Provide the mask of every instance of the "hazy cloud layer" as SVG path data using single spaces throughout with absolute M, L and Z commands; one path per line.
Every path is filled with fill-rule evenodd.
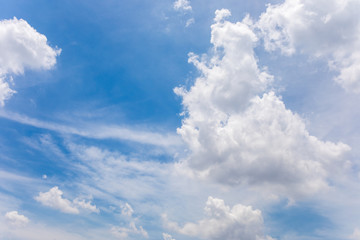
M 144 230 L 142 226 L 137 227 L 134 222 L 131 222 L 128 227 L 112 227 L 111 229 L 111 233 L 116 237 L 119 239 L 128 239 L 129 236 L 136 235 L 139 237 L 144 238 L 148 238 L 148 233 Z
M 356 240 L 360 240 L 360 230 L 357 228 L 356 228 L 353 233 L 350 237 L 349 239 Z

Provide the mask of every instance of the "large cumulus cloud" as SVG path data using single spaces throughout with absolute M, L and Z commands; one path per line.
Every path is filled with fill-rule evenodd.
M 194 54 L 190 54 L 189 61 L 195 64 L 201 74 L 190 89 L 176 88 L 175 92 L 183 98 L 184 116 L 182 126 L 177 130 L 192 152 L 185 163 L 197 174 L 224 184 L 233 185 L 246 184 L 272 190 L 276 193 L 294 197 L 315 192 L 327 186 L 327 179 L 332 169 L 342 167 L 345 160 L 343 156 L 350 148 L 346 144 L 323 141 L 309 134 L 302 118 L 287 108 L 281 98 L 271 90 L 271 84 L 273 77 L 264 70 L 260 69 L 253 49 L 258 39 L 252 28 L 252 25 L 246 17 L 242 22 L 232 23 L 223 19 L 231 14 L 226 9 L 216 11 L 215 23 L 211 27 L 211 42 L 214 46 L 212 55 L 200 58 Z

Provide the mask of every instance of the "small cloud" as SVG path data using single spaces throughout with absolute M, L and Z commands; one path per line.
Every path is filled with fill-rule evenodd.
M 73 205 L 69 200 L 62 197 L 63 193 L 57 186 L 53 187 L 49 191 L 44 193 L 40 192 L 38 196 L 35 197 L 35 200 L 41 203 L 45 206 L 47 206 L 61 211 L 62 212 L 72 214 L 78 214 L 79 210 L 75 207 Z
M 193 18 L 191 18 L 187 20 L 185 27 L 188 27 L 194 23 L 195 23 L 195 19 Z
M 47 179 L 47 175 L 45 173 L 43 176 L 42 174 L 42 179 L 46 180 Z
M 192 9 L 191 4 L 190 6 L 190 1 L 186 0 L 178 0 L 174 2 L 173 6 L 176 11 L 191 11 Z
M 142 226 L 137 227 L 134 222 L 131 222 L 127 228 L 125 227 L 113 227 L 111 228 L 111 232 L 113 235 L 119 239 L 127 239 L 129 235 L 140 235 L 145 238 L 147 238 L 149 237 L 147 232 L 144 230 Z
M 29 219 L 25 216 L 20 214 L 16 211 L 10 211 L 12 212 L 7 212 L 5 215 L 6 220 L 11 224 L 11 225 L 20 227 L 24 226 L 29 223 Z
M 0 105 L 2 108 L 5 104 L 5 101 L 9 99 L 17 91 L 12 90 L 9 86 L 9 85 L 5 80 L 5 79 L 0 76 Z
M 121 206 L 121 214 L 125 216 L 131 217 L 133 215 L 134 211 L 131 206 L 127 203 L 124 204 L 126 205 Z
M 91 204 L 91 201 L 86 201 L 83 199 L 75 198 L 72 202 L 69 200 L 65 198 L 63 198 L 63 192 L 56 186 L 52 188 L 49 191 L 44 193 L 40 192 L 38 196 L 35 197 L 35 200 L 41 203 L 45 206 L 47 206 L 61 211 L 62 212 L 72 214 L 79 214 L 79 208 L 90 210 L 92 212 L 100 213 L 96 206 Z
M 172 237 L 170 234 L 165 233 L 161 234 L 163 235 L 163 240 L 176 240 L 173 238 Z
M 73 200 L 73 203 L 77 206 L 83 209 L 89 210 L 89 211 L 98 213 L 101 211 L 95 206 L 97 205 L 93 205 L 92 206 L 91 201 L 86 201 L 83 199 L 81 199 L 77 198 Z

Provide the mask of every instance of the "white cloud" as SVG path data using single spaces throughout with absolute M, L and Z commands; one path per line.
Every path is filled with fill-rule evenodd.
M 5 215 L 6 220 L 12 225 L 20 227 L 23 226 L 27 225 L 29 223 L 29 219 L 25 216 L 20 214 L 16 211 L 10 211 L 12 212 L 7 212 Z
M 72 123 L 68 125 L 51 122 L 47 122 L 10 112 L 5 111 L 0 109 L 0 117 L 1 117 L 24 124 L 65 134 L 72 134 L 84 137 L 98 139 L 112 139 L 136 142 L 142 144 L 147 144 L 171 149 L 182 145 L 181 139 L 176 134 L 170 133 L 165 133 L 165 134 L 137 129 L 128 127 L 106 124 Z
M 112 227 L 111 230 L 112 234 L 118 238 L 121 239 L 126 239 L 130 236 L 128 235 L 139 235 L 145 238 L 148 238 L 148 233 L 144 230 L 142 226 L 137 227 L 134 222 L 129 223 L 129 227 Z
M 244 239 L 249 240 L 272 239 L 263 236 L 263 218 L 260 210 L 253 210 L 251 206 L 246 206 L 239 204 L 235 205 L 231 208 L 225 204 L 223 200 L 211 197 L 209 197 L 206 203 L 205 211 L 207 215 L 207 218 L 201 220 L 196 223 L 185 223 L 183 227 L 180 227 L 177 223 L 168 221 L 166 216 L 164 216 L 165 225 L 170 229 L 187 236 L 198 237 L 210 240 L 235 240 Z
M 350 237 L 349 239 L 356 240 L 360 240 L 360 230 L 357 228 L 355 228 L 353 233 Z
M 283 54 L 292 55 L 298 50 L 302 53 L 310 54 L 312 56 L 327 59 L 331 69 L 338 71 L 338 75 L 335 79 L 341 86 L 350 91 L 360 93 L 360 18 L 358 12 L 354 9 L 359 9 L 360 2 L 356 0 L 331 0 L 327 1 L 323 0 L 318 1 L 306 0 L 287 0 L 282 4 L 268 6 L 266 12 L 262 14 L 257 25 L 264 39 L 265 48 L 269 51 L 280 49 Z
M 183 97 L 183 105 L 185 109 L 185 117 L 178 132 L 191 150 L 191 154 L 186 162 L 190 168 L 200 175 L 228 185 L 246 184 L 292 197 L 312 193 L 327 186 L 328 171 L 343 167 L 343 156 L 350 148 L 342 143 L 324 142 L 309 134 L 302 119 L 296 114 L 286 108 L 280 97 L 276 96 L 274 92 L 267 90 L 272 82 L 272 76 L 259 69 L 253 49 L 257 41 L 257 37 L 247 23 L 247 18 L 243 22 L 231 23 L 223 19 L 231 14 L 228 10 L 223 9 L 216 11 L 215 23 L 211 27 L 211 42 L 214 46 L 213 56 L 204 56 L 200 59 L 195 54 L 190 54 L 189 62 L 193 63 L 202 74 L 190 89 L 176 88 L 174 92 Z
M 163 235 L 163 240 L 176 240 L 173 238 L 172 237 L 170 234 L 165 233 L 161 234 Z
M 133 215 L 134 211 L 130 205 L 131 204 L 126 203 L 122 206 L 121 207 L 121 211 L 122 215 L 130 217 Z
M 99 213 L 100 212 L 98 208 L 97 209 L 96 205 L 92 205 L 91 202 L 92 201 L 87 201 L 84 199 L 75 198 L 73 201 L 74 205 L 79 207 L 80 208 L 87 210 L 91 212 Z
M 6 100 L 7 100 L 17 91 L 12 90 L 9 86 L 8 82 L 6 82 L 4 78 L 0 76 L 0 106 L 4 106 Z
M 74 214 L 78 214 L 79 210 L 75 207 L 73 205 L 69 200 L 62 197 L 63 193 L 61 190 L 59 190 L 57 186 L 52 188 L 49 191 L 44 193 L 40 192 L 38 196 L 35 197 L 35 200 L 41 203 L 46 206 L 59 210 L 65 213 Z
M 72 152 L 73 156 L 80 160 L 82 165 L 78 166 L 80 171 L 87 176 L 83 181 L 83 184 L 87 186 L 95 186 L 103 192 L 109 193 L 112 196 L 121 196 L 127 199 L 136 200 L 147 198 L 158 194 L 165 185 L 165 182 L 159 180 L 170 174 L 172 169 L 168 165 L 152 161 L 140 161 L 137 159 L 132 159 L 125 156 L 118 152 L 113 152 L 96 147 L 71 144 L 67 148 Z M 122 206 L 122 214 L 133 214 L 126 204 Z M 108 194 L 106 198 L 111 198 Z
M 60 54 L 61 50 L 51 48 L 47 43 L 47 38 L 43 35 L 39 33 L 33 28 L 23 19 L 18 20 L 15 16 L 13 19 L 0 21 L 0 105 L 3 106 L 5 100 L 9 99 L 16 92 L 10 88 L 6 79 L 9 75 L 16 74 L 23 74 L 25 69 L 40 70 L 42 69 L 47 70 L 52 68 L 56 62 L 56 57 Z
M 36 70 L 39 69 L 43 69 L 47 70 L 52 68 L 56 63 L 56 57 L 60 54 L 61 50 L 51 48 L 47 43 L 47 38 L 43 35 L 39 33 L 24 20 L 22 19 L 18 20 L 15 16 L 13 19 L 0 21 L 0 71 L 1 75 L 12 74 L 23 74 L 25 68 Z
M 190 1 L 188 0 L 178 0 L 174 2 L 173 6 L 175 10 L 180 11 L 180 10 L 185 11 L 191 11 L 192 9 L 191 4 L 190 6 Z
M 77 208 L 81 208 L 89 211 L 98 213 L 100 209 L 97 209 L 95 205 L 92 205 L 90 201 L 86 201 L 83 199 L 75 198 L 72 203 L 70 200 L 63 198 L 63 192 L 56 186 L 52 188 L 49 191 L 44 193 L 40 192 L 38 196 L 35 197 L 35 200 L 41 203 L 46 206 L 59 210 L 65 213 L 73 214 L 77 214 L 79 213 L 79 209 Z
M 215 22 L 219 22 L 230 16 L 231 16 L 231 12 L 227 9 L 219 9 L 221 10 L 216 10 L 215 12 L 215 16 L 214 20 Z
M 23 239 L 30 240 L 38 240 L 61 239 L 72 240 L 105 239 L 110 239 L 108 238 L 100 238 L 93 233 L 89 236 L 84 237 L 78 235 L 80 234 L 70 233 L 69 231 L 63 230 L 42 224 L 32 224 L 30 223 L 25 226 L 20 227 L 10 227 L 4 222 L 0 222 L 0 239 L 25 240 Z
M 195 19 L 193 18 L 191 18 L 187 20 L 185 27 L 189 27 L 191 25 L 195 23 Z

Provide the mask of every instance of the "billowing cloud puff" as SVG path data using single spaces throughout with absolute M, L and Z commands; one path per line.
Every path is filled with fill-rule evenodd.
M 170 229 L 184 235 L 202 238 L 200 239 L 217 240 L 235 240 L 244 239 L 249 240 L 272 239 L 269 237 L 264 237 L 262 229 L 263 227 L 263 218 L 260 210 L 253 210 L 251 206 L 244 206 L 240 204 L 235 205 L 231 208 L 225 204 L 223 200 L 211 197 L 209 197 L 206 203 L 205 211 L 207 215 L 207 218 L 201 220 L 196 223 L 187 223 L 181 227 L 176 223 L 167 220 L 166 216 L 164 216 L 165 225 Z
M 14 18 L 13 19 L 0 21 L 0 105 L 3 106 L 5 100 L 9 99 L 16 91 L 10 89 L 9 85 L 6 79 L 13 74 L 23 74 L 25 69 L 40 70 L 42 69 L 47 70 L 52 68 L 56 63 L 56 57 L 60 54 L 61 50 L 52 48 L 48 45 L 46 37 L 38 32 L 28 24 L 25 20 Z
M 163 235 L 163 240 L 176 240 L 174 239 L 173 239 L 171 235 L 166 233 L 161 234 Z
M 35 197 L 35 200 L 41 203 L 46 206 L 56 209 L 57 209 L 65 213 L 75 214 L 79 214 L 79 210 L 75 207 L 73 205 L 69 200 L 62 197 L 63 193 L 58 187 L 54 187 L 49 190 L 49 191 L 44 193 L 40 192 L 38 196 Z
M 306 0 L 286 0 L 283 4 L 275 5 L 269 5 L 265 13 L 262 14 L 257 25 L 261 32 L 264 39 L 265 47 L 268 51 L 280 49 L 283 54 L 289 55 L 293 54 L 298 50 L 303 53 L 309 54 L 313 56 L 327 59 L 331 68 L 339 72 L 338 76 L 335 79 L 341 86 L 348 90 L 360 93 L 360 17 L 356 9 L 360 9 L 360 2 L 356 0 L 322 0 L 318 1 Z
M 79 208 L 81 208 L 87 210 L 91 212 L 99 213 L 101 211 L 94 205 L 92 205 L 91 201 L 87 201 L 84 199 L 75 198 L 73 201 L 73 204 Z
M 129 235 L 138 235 L 143 237 L 144 238 L 148 238 L 148 233 L 144 230 L 142 226 L 137 227 L 134 222 L 130 222 L 129 227 L 113 227 L 111 228 L 111 232 L 113 235 L 119 239 L 127 239 Z
M 82 199 L 76 198 L 72 203 L 69 199 L 63 198 L 63 192 L 56 186 L 52 188 L 49 191 L 44 193 L 40 192 L 38 196 L 35 197 L 35 200 L 41 203 L 46 206 L 59 210 L 62 212 L 72 214 L 76 214 L 80 213 L 78 208 L 82 208 L 88 210 L 92 212 L 99 212 L 99 211 L 94 204 L 93 206 L 90 201 L 86 201 Z
M 24 20 L 22 19 L 12 18 L 14 19 L 0 21 L 0 71 L 1 75 L 10 74 L 22 74 L 25 68 L 36 70 L 39 69 L 43 69 L 47 70 L 52 68 L 56 62 L 56 56 L 60 55 L 60 50 L 51 48 L 47 43 L 47 37 L 39 33 Z
M 25 216 L 20 214 L 16 211 L 10 211 L 12 212 L 8 212 L 5 214 L 5 218 L 11 225 L 20 227 L 23 226 L 24 226 L 29 223 L 29 219 Z
M 247 184 L 253 186 L 260 186 L 280 194 L 284 194 L 291 197 L 312 193 L 327 186 L 328 169 L 332 169 L 334 164 L 341 167 L 343 162 L 343 156 L 350 148 L 342 143 L 324 142 L 309 134 L 302 119 L 296 114 L 287 109 L 281 99 L 272 91 L 267 90 L 272 81 L 272 76 L 259 69 L 253 48 L 257 41 L 257 37 L 247 24 L 247 20 L 235 23 L 225 21 L 224 17 L 229 16 L 230 12 L 224 9 L 216 11 L 215 23 L 211 27 L 211 42 L 214 46 L 214 56 L 205 56 L 201 59 L 192 53 L 189 59 L 202 74 L 190 89 L 176 88 L 175 92 L 182 97 L 185 117 L 178 131 L 192 152 L 185 163 L 199 175 L 229 185 Z
M 188 0 L 176 0 L 173 5 L 174 9 L 178 11 L 182 10 L 183 11 L 191 11 L 192 9 L 191 4 L 190 6 L 190 1 Z

